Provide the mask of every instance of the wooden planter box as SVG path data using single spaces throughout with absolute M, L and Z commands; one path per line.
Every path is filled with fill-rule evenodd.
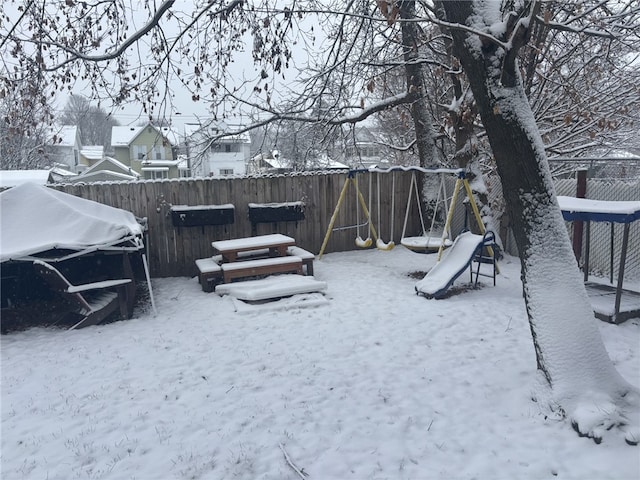
M 263 223 L 294 222 L 304 220 L 305 216 L 304 211 L 304 203 L 300 201 L 296 202 L 278 203 L 267 203 L 263 204 L 249 203 L 249 219 L 252 224 Z

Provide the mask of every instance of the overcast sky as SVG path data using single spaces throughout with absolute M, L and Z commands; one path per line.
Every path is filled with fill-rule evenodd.
M 182 132 L 184 123 L 196 123 L 202 119 L 212 118 L 208 103 L 204 101 L 193 102 L 191 93 L 175 79 L 169 84 L 170 90 L 170 103 L 162 104 L 156 107 L 154 117 L 158 116 L 170 119 L 176 131 Z M 260 68 L 254 65 L 251 53 L 253 39 L 247 34 L 245 42 L 245 52 L 236 52 L 236 58 L 227 71 L 232 78 L 239 80 L 250 80 L 248 89 L 252 89 L 260 79 Z M 147 116 L 142 110 L 141 103 L 128 103 L 115 108 L 111 102 L 107 101 L 100 105 L 108 112 L 113 112 L 114 117 L 123 125 L 136 125 L 147 120 Z M 288 85 L 298 74 L 296 68 L 304 68 L 307 64 L 310 55 L 302 45 L 293 46 L 294 56 L 291 63 L 291 67 L 286 71 L 286 81 Z M 149 19 L 149 12 L 143 8 L 140 2 L 132 1 L 132 25 L 136 30 L 142 27 Z M 148 43 L 151 37 L 147 35 L 137 45 L 137 50 L 130 51 L 131 58 L 149 58 L 148 51 Z M 168 38 L 178 35 L 179 29 L 177 21 L 167 18 L 166 13 L 161 22 L 165 33 Z M 178 15 L 181 11 L 188 12 L 193 10 L 193 3 L 182 0 L 178 0 L 171 10 Z M 78 83 L 73 92 L 89 97 L 92 95 L 91 89 L 86 85 Z M 229 126 L 249 123 L 249 119 L 245 117 L 233 117 L 225 120 Z M 57 109 L 63 110 L 69 98 L 61 93 L 57 98 Z M 193 66 L 186 66 L 183 71 L 193 71 Z M 210 85 L 205 85 L 203 89 L 207 91 Z M 316 23 L 315 32 L 320 33 Z M 284 87 L 278 91 L 285 91 Z M 317 56 L 318 52 L 312 54 Z

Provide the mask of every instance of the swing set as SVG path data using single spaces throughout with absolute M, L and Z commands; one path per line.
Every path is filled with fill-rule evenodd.
M 318 258 L 322 257 L 332 232 L 356 229 L 355 245 L 360 248 L 370 248 L 374 243 L 377 249 L 389 251 L 396 245 L 393 240 L 395 200 L 395 171 L 411 171 L 412 175 L 405 212 L 404 224 L 400 243 L 406 248 L 418 252 L 438 252 L 438 260 L 440 260 L 443 250 L 452 244 L 451 226 L 453 215 L 459 192 L 464 188 L 480 231 L 484 234 L 485 230 L 469 184 L 463 169 L 427 169 L 419 167 L 404 167 L 398 166 L 385 169 L 374 168 L 350 170 L 345 181 L 325 235 Z M 440 177 L 437 197 L 429 230 L 425 228 L 416 172 L 432 175 L 437 173 Z M 381 231 L 381 209 L 380 174 L 392 173 L 390 236 L 390 241 L 386 244 L 377 233 Z M 345 200 L 350 185 L 355 189 L 356 224 L 334 227 L 339 211 Z M 415 237 L 405 237 L 411 204 L 415 198 L 422 229 L 422 235 Z M 368 207 L 363 195 L 358 186 L 357 174 L 370 172 L 369 183 L 369 202 Z M 377 174 L 377 210 L 378 230 L 372 223 L 371 215 L 373 184 L 373 173 Z M 443 230 L 439 235 L 435 233 L 437 208 L 443 208 L 446 219 Z M 449 203 L 444 176 L 452 174 L 457 177 L 452 197 Z M 362 238 L 360 230 L 367 227 L 367 239 Z M 364 217 L 361 222 L 361 209 Z
M 415 168 L 413 169 L 407 201 L 403 228 L 401 236 L 401 243 L 404 247 L 417 252 L 423 253 L 437 251 L 442 244 L 445 248 L 452 244 L 450 239 L 451 235 L 450 224 L 446 224 L 443 230 L 439 233 L 435 231 L 438 208 L 443 209 L 445 217 L 448 217 L 448 213 L 450 208 L 447 202 L 449 200 L 446 189 L 445 174 L 453 173 L 457 173 L 457 170 L 442 169 L 428 170 L 428 174 L 438 174 L 440 179 L 437 196 L 435 203 L 429 230 L 425 229 L 424 217 L 422 209 L 422 202 L 420 198 Z M 405 236 L 412 199 L 414 195 L 423 233 L 420 236 L 410 237 Z M 420 170 L 427 171 L 425 168 Z
M 368 172 L 366 169 L 357 169 L 355 170 L 350 170 L 343 186 L 333 213 L 319 253 L 318 258 L 321 259 L 332 232 L 352 229 L 356 229 L 356 235 L 355 244 L 360 248 L 368 248 L 372 246 L 371 234 L 378 243 L 378 236 L 375 227 L 371 224 L 370 215 L 370 209 L 368 209 L 363 195 L 358 186 L 357 174 Z M 349 186 L 353 186 L 355 192 L 356 202 L 356 223 L 352 225 L 334 227 L 340 209 L 346 198 L 347 191 Z M 360 229 L 367 226 L 368 230 L 367 238 L 363 240 L 360 234 Z M 360 222 L 360 209 L 362 209 L 365 219 L 361 224 Z M 371 187 L 369 190 L 369 197 L 371 201 Z

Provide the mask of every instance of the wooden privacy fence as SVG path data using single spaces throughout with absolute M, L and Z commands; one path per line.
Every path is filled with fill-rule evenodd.
M 151 275 L 155 277 L 190 276 L 196 275 L 195 260 L 213 255 L 211 241 L 272 233 L 281 233 L 294 237 L 298 245 L 317 254 L 320 248 L 348 173 L 327 173 L 323 172 L 240 178 L 211 178 L 147 181 L 128 183 L 108 183 L 55 185 L 56 189 L 81 197 L 130 211 L 138 217 L 147 217 L 148 227 L 146 242 Z M 411 176 L 411 172 L 396 171 L 392 173 L 361 173 L 357 175 L 358 185 L 371 211 L 372 224 L 385 242 L 394 241 L 400 243 Z M 369 233 L 362 208 L 356 205 L 356 192 L 350 186 L 335 222 L 335 227 L 342 227 L 331 234 L 325 253 L 352 250 L 356 248 L 354 243 L 358 232 L 365 239 Z M 211 211 L 212 206 L 233 205 L 234 222 L 218 225 L 207 224 L 186 226 L 176 219 L 175 210 L 181 206 L 202 207 L 182 210 Z M 289 204 L 302 202 L 303 218 L 287 221 L 251 223 L 248 213 L 250 204 Z M 410 205 L 406 236 L 414 236 L 423 233 L 414 200 Z M 390 230 L 393 217 L 393 236 Z M 378 222 L 378 210 L 380 214 L 380 226 Z M 380 194 L 378 198 L 378 181 Z

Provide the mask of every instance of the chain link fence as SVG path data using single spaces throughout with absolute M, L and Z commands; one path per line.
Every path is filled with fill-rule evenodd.
M 587 181 L 586 198 L 596 200 L 619 201 L 640 201 L 640 159 L 621 158 L 619 159 L 551 159 L 550 163 L 557 195 L 575 196 L 577 186 L 576 171 L 587 170 Z M 623 225 L 604 222 L 591 222 L 591 243 L 589 265 L 590 274 L 616 280 L 618 275 L 623 231 Z M 625 266 L 625 283 L 640 283 L 640 222 L 630 223 L 629 242 Z M 500 212 L 503 207 L 502 191 L 499 177 L 492 176 L 485 179 L 488 188 L 490 205 L 493 211 Z M 516 256 L 517 251 L 511 231 L 503 220 L 501 234 L 505 251 Z M 567 222 L 567 229 L 571 239 L 573 235 L 572 222 Z M 581 258 L 585 258 L 585 242 L 584 240 Z

